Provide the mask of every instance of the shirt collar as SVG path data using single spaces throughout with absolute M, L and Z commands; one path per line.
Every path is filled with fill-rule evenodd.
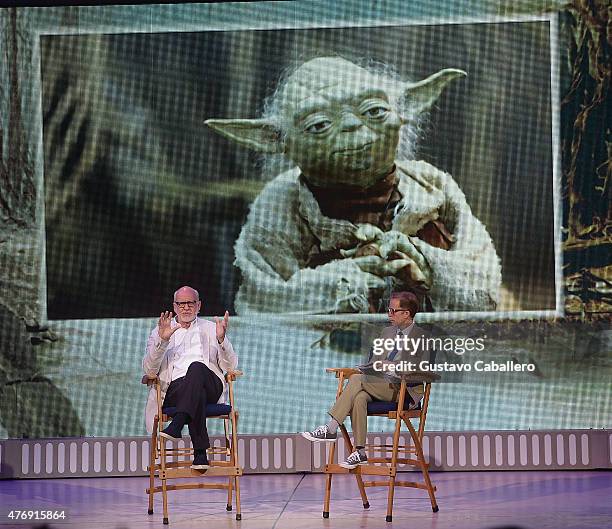
M 400 332 L 404 335 L 409 335 L 412 330 L 414 326 L 414 320 L 411 324 L 404 328 L 403 329 L 398 327 L 398 333 Z

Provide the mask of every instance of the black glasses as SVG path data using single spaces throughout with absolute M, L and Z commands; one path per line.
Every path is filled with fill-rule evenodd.
M 189 308 L 194 308 L 197 302 L 198 301 L 178 301 L 180 302 L 175 301 L 174 304 L 178 306 L 180 308 L 186 307 Z
M 409 310 L 405 309 L 395 309 L 390 307 L 387 309 L 389 314 L 393 315 L 397 313 L 402 313 L 409 312 Z

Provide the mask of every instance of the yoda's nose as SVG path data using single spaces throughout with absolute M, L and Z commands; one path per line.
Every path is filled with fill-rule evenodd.
M 340 127 L 342 131 L 352 131 L 357 129 L 363 125 L 362 121 L 352 112 L 343 112 L 341 118 Z

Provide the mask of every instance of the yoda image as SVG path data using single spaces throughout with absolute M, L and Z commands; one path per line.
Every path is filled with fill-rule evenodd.
M 283 156 L 290 165 L 271 180 L 255 200 L 235 246 L 236 261 L 243 277 L 236 300 L 237 312 L 291 312 L 314 313 L 377 312 L 383 308 L 382 299 L 393 289 L 411 290 L 419 295 L 425 309 L 437 311 L 458 310 L 496 310 L 501 282 L 500 261 L 486 228 L 472 213 L 460 188 L 450 175 L 425 162 L 412 159 L 412 150 L 417 133 L 419 115 L 431 107 L 449 81 L 467 75 L 458 69 L 444 69 L 419 82 L 404 82 L 386 69 L 364 68 L 342 57 L 315 57 L 284 76 L 260 119 L 209 119 L 205 123 L 223 136 L 262 153 Z

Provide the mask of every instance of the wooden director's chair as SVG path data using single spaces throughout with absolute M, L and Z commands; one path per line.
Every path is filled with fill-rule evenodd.
M 229 404 L 207 404 L 206 409 L 206 418 L 215 418 L 224 420 L 225 447 L 210 447 L 207 452 L 210 466 L 207 470 L 196 470 L 190 468 L 193 456 L 193 448 L 166 447 L 166 442 L 170 442 L 159 434 L 177 411 L 171 407 L 162 409 L 161 388 L 158 376 L 145 375 L 142 380 L 143 384 L 154 385 L 157 395 L 158 411 L 154 421 L 150 450 L 149 476 L 150 480 L 149 486 L 146 490 L 149 499 L 148 506 L 148 514 L 153 515 L 153 498 L 155 493 L 161 492 L 163 500 L 163 524 L 169 524 L 167 494 L 170 490 L 193 489 L 228 489 L 227 511 L 231 511 L 233 490 L 235 490 L 236 520 L 241 520 L 239 477 L 244 473 L 239 464 L 238 455 L 237 426 L 238 412 L 234 404 L 233 382 L 244 373 L 240 371 L 230 371 L 225 376 L 229 389 Z M 228 483 L 202 483 L 201 479 L 213 476 L 228 476 Z M 196 482 L 182 482 L 171 486 L 166 481 L 177 478 L 201 478 Z M 213 460 L 216 455 L 225 456 L 224 460 Z
M 373 401 L 368 404 L 367 415 L 385 417 L 395 422 L 392 445 L 366 445 L 366 449 L 369 453 L 373 452 L 384 453 L 381 457 L 368 457 L 368 463 L 349 470 L 342 467 L 336 461 L 336 443 L 330 444 L 325 468 L 326 482 L 323 518 L 329 518 L 332 478 L 334 474 L 354 474 L 358 485 L 364 508 L 368 509 L 370 505 L 365 491 L 365 487 L 388 486 L 388 496 L 386 521 L 391 523 L 395 487 L 413 487 L 427 490 L 430 499 L 433 513 L 439 510 L 434 494 L 436 487 L 432 485 L 429 475 L 428 465 L 423 454 L 422 443 L 428 404 L 432 382 L 440 379 L 438 374 L 427 372 L 413 372 L 395 376 L 402 377 L 397 401 Z M 424 478 L 423 482 L 403 481 L 397 480 L 397 464 L 404 464 L 420 468 Z M 424 396 L 416 409 L 408 410 L 408 404 L 411 400 L 407 393 L 407 384 L 424 384 Z M 334 373 L 338 381 L 337 397 L 342 393 L 344 384 L 352 374 L 361 373 L 353 368 L 327 368 L 327 372 Z M 408 428 L 412 441 L 412 445 L 399 445 L 402 420 Z M 353 446 L 345 426 L 341 423 L 340 428 L 349 454 L 354 451 Z M 375 481 L 364 481 L 361 477 L 365 475 L 382 476 L 387 479 Z M 419 419 L 418 429 L 416 431 L 410 419 Z

